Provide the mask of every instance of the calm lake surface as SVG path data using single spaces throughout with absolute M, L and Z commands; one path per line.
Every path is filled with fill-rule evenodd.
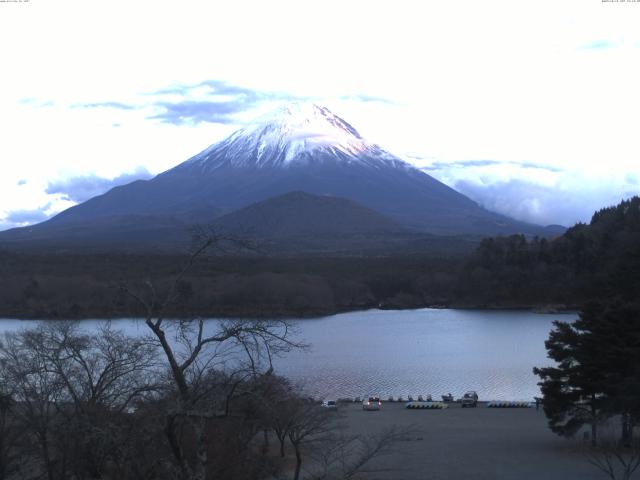
M 556 314 L 544 315 L 521 311 L 456 310 L 447 309 L 394 310 L 369 310 L 294 321 L 298 332 L 297 338 L 311 345 L 309 351 L 292 352 L 275 362 L 276 371 L 298 383 L 312 396 L 322 398 L 352 397 L 377 394 L 382 397 L 432 394 L 435 400 L 448 391 L 458 397 L 467 390 L 476 390 L 481 399 L 531 400 L 540 393 L 531 368 L 550 364 L 544 345 L 554 320 L 571 321 L 577 318 L 577 314 Z M 146 333 L 146 325 L 134 319 L 112 320 L 113 325 L 132 334 Z M 30 326 L 33 322 L 14 320 L 0 320 L 0 333 Z M 88 328 L 95 328 L 104 321 L 86 320 L 82 323 Z

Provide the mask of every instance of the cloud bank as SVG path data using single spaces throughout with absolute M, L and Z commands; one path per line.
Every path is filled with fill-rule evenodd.
M 50 182 L 45 191 L 48 194 L 59 194 L 65 199 L 78 203 L 85 201 L 91 198 L 104 193 L 114 187 L 127 184 L 137 180 L 145 180 L 151 178 L 152 174 L 144 167 L 139 166 L 133 173 L 125 173 L 111 179 L 104 178 L 94 175 L 72 177 L 55 182 Z
M 236 115 L 257 108 L 266 102 L 305 100 L 309 99 L 289 94 L 247 88 L 219 80 L 211 79 L 197 83 L 185 85 L 177 85 L 148 93 L 157 98 L 152 105 L 161 112 L 147 118 L 175 125 L 210 123 L 230 124 L 237 123 Z M 179 98 L 165 101 L 161 98 L 169 96 Z
M 151 110 L 155 112 L 145 118 L 176 126 L 187 125 L 197 125 L 202 123 L 227 124 L 239 123 L 235 115 L 256 109 L 266 102 L 283 102 L 305 100 L 310 100 L 310 97 L 303 97 L 281 92 L 247 88 L 217 79 L 210 79 L 190 84 L 179 84 L 147 92 L 140 96 L 141 101 L 137 103 L 128 103 L 114 100 L 73 104 L 72 108 L 131 110 Z M 364 102 L 382 102 L 387 100 L 382 98 L 363 95 L 357 95 L 350 98 Z
M 571 226 L 578 222 L 589 222 L 594 212 L 608 206 L 617 204 L 623 199 L 640 194 L 639 179 L 634 175 L 612 175 L 607 178 L 600 177 L 595 178 L 582 172 L 565 170 L 558 168 L 526 162 L 483 160 L 449 162 L 434 162 L 423 168 L 426 172 L 490 210 L 524 221 L 542 225 L 556 224 Z
M 65 209 L 108 191 L 112 188 L 130 183 L 137 180 L 149 179 L 153 176 L 145 167 L 139 166 L 132 172 L 124 173 L 114 178 L 106 178 L 95 175 L 88 175 L 72 177 L 48 183 L 45 189 L 44 199 L 49 201 L 34 208 L 10 209 L 0 210 L 0 231 L 12 228 L 26 226 L 42 222 L 50 218 Z M 28 182 L 21 180 L 17 183 L 17 187 L 24 187 Z
M 41 222 L 50 217 L 44 212 L 49 208 L 50 204 L 37 209 L 31 209 L 33 210 L 26 209 L 9 212 L 3 222 L 5 224 L 11 226 L 16 226 L 26 224 L 31 224 Z

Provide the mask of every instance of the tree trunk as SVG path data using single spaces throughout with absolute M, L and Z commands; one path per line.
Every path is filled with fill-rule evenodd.
M 633 429 L 631 421 L 631 415 L 627 413 L 623 413 L 621 417 L 622 425 L 622 443 L 624 447 L 630 447 L 632 439 L 632 429 Z
M 194 430 L 196 442 L 196 460 L 195 471 L 193 476 L 194 480 L 206 480 L 206 470 L 208 458 L 207 457 L 208 452 L 207 449 L 208 445 L 207 438 L 207 423 L 205 418 L 199 418 L 192 422 Z
M 39 445 L 43 463 L 46 470 L 47 478 L 49 480 L 55 480 L 55 474 L 53 470 L 53 464 L 49 447 L 49 438 L 47 424 L 43 425 L 33 426 L 37 429 L 36 434 L 37 441 Z
M 175 430 L 175 417 L 167 415 L 165 421 L 164 431 L 171 450 L 176 461 L 181 470 L 184 474 L 185 467 L 185 463 L 184 458 Z
M 3 433 L 5 432 L 3 427 L 0 431 L 0 480 L 4 480 L 6 477 L 5 473 L 8 467 L 5 463 L 5 450 Z M 7 461 L 8 459 L 8 451 L 7 453 Z M 4 420 L 2 423 L 4 424 Z
M 166 338 L 165 332 L 158 325 L 154 324 L 151 318 L 147 318 L 146 323 L 158 339 L 164 352 L 171 369 L 173 377 L 179 390 L 180 394 L 184 397 L 188 396 L 189 390 L 183 369 L 178 364 L 174 353 L 169 343 Z
M 298 445 L 294 444 L 296 459 L 296 466 L 294 475 L 293 480 L 299 480 L 300 473 L 301 469 L 302 459 L 301 453 Z
M 277 435 L 280 445 L 280 455 L 283 459 L 285 456 L 285 443 L 286 437 Z
M 592 414 L 591 423 L 591 446 L 596 448 L 597 444 L 597 410 L 595 405 L 596 399 L 595 395 L 592 394 L 591 399 L 591 416 Z
M 45 439 L 41 440 L 42 444 L 42 452 L 44 459 L 45 467 L 47 472 L 47 476 L 48 480 L 54 480 L 55 478 L 53 467 L 53 463 L 50 457 L 50 454 L 48 446 L 48 441 Z

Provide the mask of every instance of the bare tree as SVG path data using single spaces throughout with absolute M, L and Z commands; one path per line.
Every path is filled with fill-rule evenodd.
M 17 424 L 14 418 L 14 413 L 15 403 L 10 394 L 6 393 L 0 384 L 0 480 L 4 480 L 10 478 L 19 470 L 20 451 L 17 444 L 21 439 L 23 432 Z
M 39 447 L 36 457 L 41 459 L 41 465 L 33 470 L 45 472 L 50 480 L 69 476 L 98 478 L 104 474 L 109 465 L 117 462 L 127 441 L 120 433 L 133 402 L 157 389 L 153 367 L 155 363 L 155 347 L 142 339 L 128 337 L 107 325 L 97 333 L 91 335 L 80 330 L 78 324 L 70 322 L 50 322 L 29 330 L 6 334 L 0 350 L 3 383 L 11 386 L 10 395 L 16 406 L 12 410 L 14 420 Z
M 208 455 L 208 423 L 215 418 L 219 407 L 212 399 L 211 383 L 202 382 L 206 373 L 212 369 L 233 370 L 240 379 L 253 378 L 273 370 L 272 361 L 274 356 L 301 345 L 291 340 L 291 328 L 287 322 L 276 320 L 225 320 L 207 323 L 201 318 L 189 320 L 168 320 L 164 316 L 169 307 L 179 299 L 179 287 L 185 275 L 197 259 L 213 248 L 224 248 L 231 240 L 227 238 L 210 234 L 200 239 L 186 263 L 166 290 L 162 293 L 151 280 L 146 281 L 146 290 L 138 293 L 128 286 L 122 286 L 122 290 L 133 299 L 144 312 L 145 323 L 160 345 L 169 369 L 171 381 L 176 390 L 174 406 L 166 416 L 165 433 L 178 468 L 178 476 L 185 479 L 205 480 L 210 459 Z M 190 461 L 181 432 L 186 421 L 191 430 L 195 452 L 195 460 Z
M 287 439 L 294 451 L 296 461 L 293 478 L 307 478 L 313 480 L 346 479 L 359 478 L 368 473 L 388 471 L 373 460 L 397 453 L 396 447 L 398 442 L 415 437 L 419 432 L 412 428 L 391 427 L 376 435 L 351 435 L 347 433 L 345 418 L 341 410 L 329 410 L 308 399 L 302 397 L 299 390 L 291 386 L 286 379 L 277 378 L 263 402 L 270 428 L 278 439 L 281 458 L 285 457 L 285 447 Z
M 415 428 L 392 426 L 375 435 L 366 436 L 362 435 L 348 435 L 342 429 L 338 429 L 329 436 L 319 448 L 314 448 L 311 455 L 314 463 L 315 471 L 308 475 L 309 480 L 342 480 L 366 478 L 366 476 L 374 473 L 393 472 L 397 473 L 397 468 L 387 468 L 380 460 L 387 456 L 400 453 L 398 447 L 399 443 L 416 437 L 419 433 Z
M 77 322 L 49 322 L 32 331 L 26 332 L 31 340 L 31 348 L 36 350 L 41 357 L 46 360 L 50 373 L 57 375 L 62 382 L 68 398 L 79 412 L 85 413 L 94 408 L 101 408 L 121 412 L 129 408 L 134 400 L 158 388 L 157 380 L 153 373 L 157 365 L 156 346 L 144 338 L 127 336 L 123 332 L 113 329 L 111 323 L 107 323 L 91 334 L 83 332 Z
M 47 323 L 37 329 L 37 346 L 50 365 L 51 371 L 57 375 L 63 383 L 66 394 L 66 405 L 58 410 L 58 414 L 64 421 L 56 436 L 58 445 L 67 445 L 67 450 L 74 453 L 68 457 L 68 466 L 78 475 L 85 471 L 94 477 L 99 477 L 106 469 L 108 465 L 124 455 L 123 446 L 129 443 L 119 433 L 128 420 L 123 414 L 131 411 L 133 402 L 157 391 L 158 384 L 156 347 L 143 338 L 129 337 L 114 329 L 109 322 L 91 335 L 81 331 L 78 323 L 68 322 Z
M 619 440 L 610 427 L 604 435 L 601 433 L 597 447 L 586 447 L 584 451 L 585 456 L 588 462 L 603 473 L 612 480 L 629 480 L 640 466 L 640 440 L 636 439 L 629 439 Z
M 54 480 L 64 474 L 64 465 L 60 466 L 55 455 L 52 435 L 57 425 L 56 411 L 58 402 L 64 398 L 64 389 L 60 378 L 51 371 L 50 367 L 38 348 L 34 348 L 34 338 L 28 330 L 19 332 L 5 334 L 4 340 L 0 346 L 0 356 L 2 364 L 3 383 L 11 386 L 11 395 L 17 406 L 13 411 L 15 420 L 30 436 L 35 449 L 32 453 L 42 462 L 39 466 L 34 462 L 34 470 L 44 472 L 49 480 Z
M 293 480 L 299 480 L 300 476 L 303 458 L 303 448 L 308 447 L 314 443 L 319 444 L 326 440 L 329 435 L 335 428 L 334 423 L 334 419 L 328 410 L 313 402 L 298 398 L 288 401 L 287 412 L 290 418 L 287 428 L 287 435 L 295 453 L 296 462 Z
M 279 444 L 279 453 L 281 458 L 285 458 L 285 444 L 288 437 L 289 430 L 295 417 L 293 414 L 299 400 L 297 392 L 293 388 L 287 379 L 273 375 L 269 380 L 261 404 L 265 421 L 265 428 L 273 432 L 278 440 Z

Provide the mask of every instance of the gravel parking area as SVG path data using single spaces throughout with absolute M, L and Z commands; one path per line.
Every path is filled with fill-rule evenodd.
M 543 411 L 532 408 L 487 408 L 485 404 L 480 403 L 477 408 L 460 408 L 459 403 L 442 410 L 407 410 L 402 403 L 384 403 L 381 411 L 363 411 L 360 404 L 341 404 L 349 430 L 354 433 L 365 434 L 376 434 L 393 425 L 416 428 L 419 433 L 413 433 L 398 444 L 398 452 L 378 460 L 378 466 L 392 468 L 393 472 L 377 473 L 367 478 L 380 479 L 427 479 L 431 480 L 448 479 L 508 479 L 565 480 L 574 478 L 584 480 L 605 478 L 602 473 L 589 464 L 582 450 L 584 446 L 577 440 L 568 440 L 558 437 L 548 429 Z

